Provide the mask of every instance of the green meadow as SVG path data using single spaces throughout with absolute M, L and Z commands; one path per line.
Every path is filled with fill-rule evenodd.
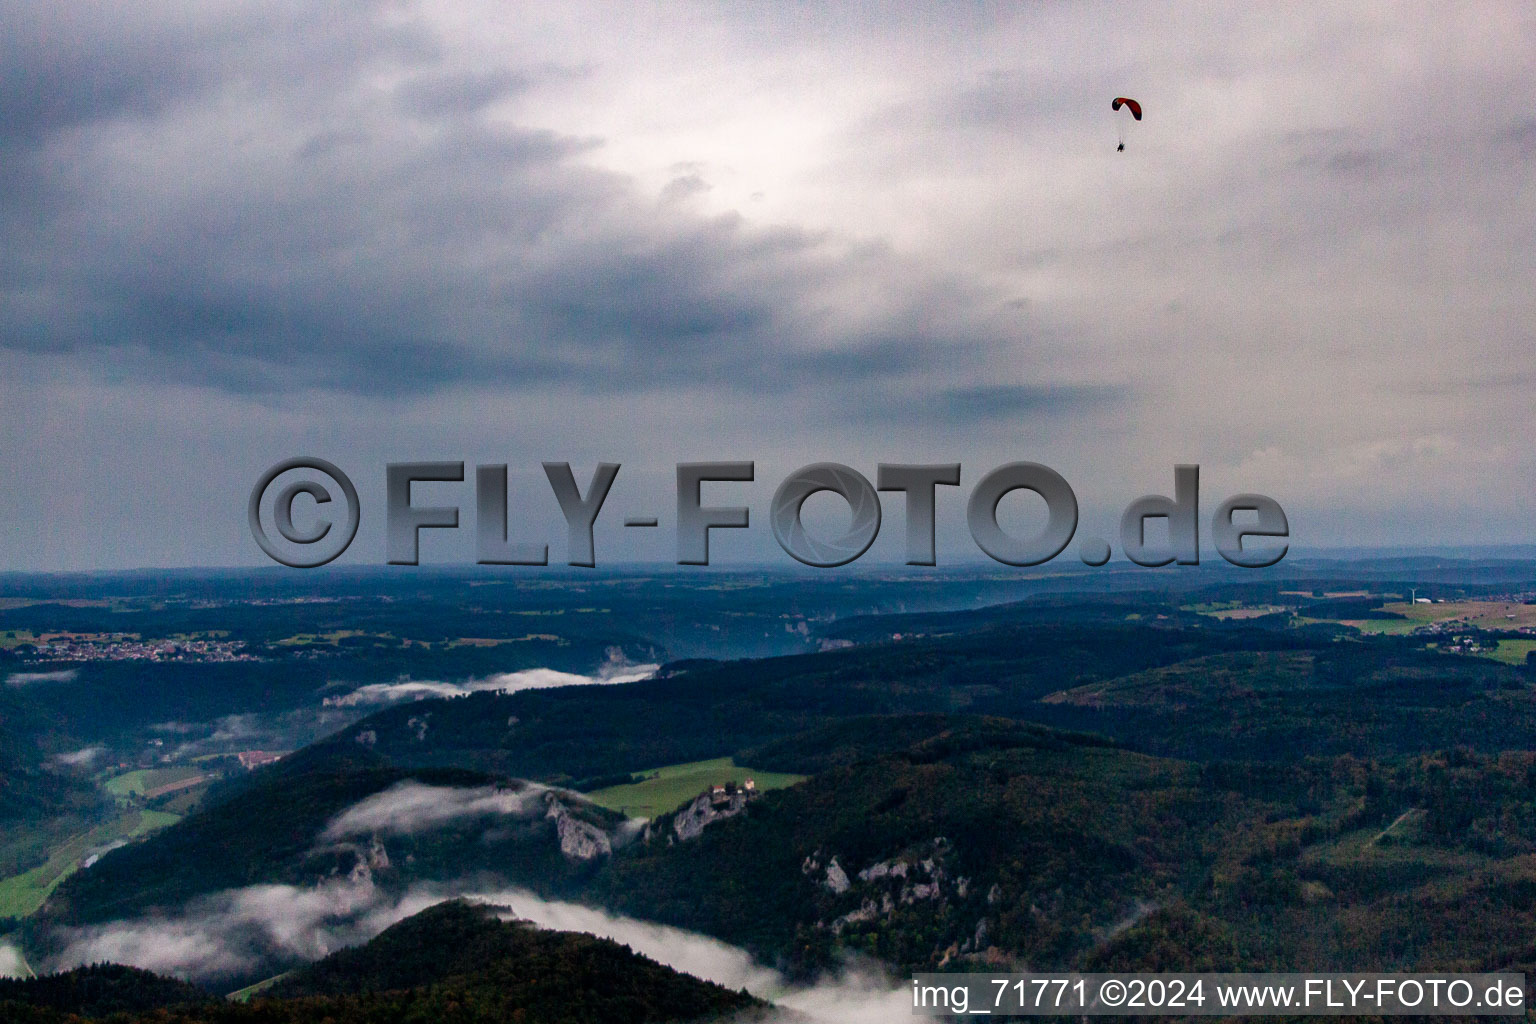
M 0 917 L 25 917 L 35 912 L 62 881 L 77 870 L 80 863 L 92 849 L 105 846 L 119 839 L 130 839 L 179 821 L 178 815 L 153 810 L 133 810 L 71 836 L 52 850 L 47 862 L 33 869 L 0 881 Z
M 711 760 L 673 765 L 646 771 L 640 781 L 602 789 L 586 794 L 587 798 L 600 806 L 634 817 L 655 818 L 683 806 L 711 785 L 729 782 L 742 783 L 751 777 L 759 790 L 784 788 L 802 781 L 806 776 L 759 771 L 736 765 L 730 757 Z

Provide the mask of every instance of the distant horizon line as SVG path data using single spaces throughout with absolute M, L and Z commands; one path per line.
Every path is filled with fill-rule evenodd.
M 832 578 L 837 575 L 906 572 L 937 576 L 952 572 L 988 568 L 1017 574 L 1022 579 L 1044 575 L 1079 574 L 1144 568 L 1119 557 L 1103 567 L 1088 567 L 1066 558 L 1027 568 L 1011 567 L 980 556 L 957 558 L 937 567 L 896 563 L 851 564 L 831 569 L 812 568 L 777 560 L 719 560 L 708 566 L 678 565 L 669 561 L 615 561 L 596 568 L 556 564 L 512 568 L 455 561 L 425 562 L 415 567 L 372 563 L 333 563 L 317 571 L 296 570 L 272 564 L 103 567 L 83 569 L 0 569 L 0 579 L 23 577 L 49 577 L 172 574 L 221 574 L 286 575 L 298 580 L 310 575 L 387 575 L 400 578 L 424 574 L 472 575 L 511 579 L 553 575 L 588 576 L 621 573 L 702 574 L 745 571 Z M 1284 561 L 1266 570 L 1240 570 L 1243 575 L 1257 571 L 1267 575 L 1282 574 L 1284 565 L 1321 561 L 1365 562 L 1390 558 L 1450 558 L 1459 560 L 1536 561 L 1536 542 L 1522 543 L 1410 545 L 1322 545 L 1289 552 Z M 1237 572 L 1218 558 L 1204 559 L 1200 566 L 1160 566 L 1164 572 L 1217 567 Z

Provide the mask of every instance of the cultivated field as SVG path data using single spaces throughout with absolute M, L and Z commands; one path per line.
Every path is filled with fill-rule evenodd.
M 644 772 L 644 781 L 602 789 L 586 794 L 587 798 L 601 806 L 634 817 L 654 818 L 683 806 L 711 785 L 733 782 L 740 783 L 751 777 L 759 790 L 785 788 L 804 780 L 804 776 L 759 771 L 735 765 L 731 757 L 674 765 Z
M 1428 604 L 1404 602 L 1385 604 L 1382 609 L 1405 617 L 1397 620 L 1368 619 L 1358 620 L 1342 620 L 1344 624 L 1372 633 L 1403 634 L 1421 626 L 1434 623 L 1461 623 L 1483 629 L 1496 630 L 1536 627 L 1536 606 L 1509 602 L 1464 601 Z
M 0 917 L 26 917 L 37 910 L 62 880 L 78 869 L 82 860 L 94 850 L 99 850 L 116 841 L 130 839 L 178 821 L 177 815 L 151 810 L 133 810 L 70 837 L 53 850 L 46 863 L 21 874 L 0 881 Z
M 207 777 L 203 771 L 191 766 L 176 766 L 176 767 L 134 770 L 111 778 L 104 783 L 104 788 L 115 797 L 124 798 L 132 796 L 151 798 L 202 782 Z

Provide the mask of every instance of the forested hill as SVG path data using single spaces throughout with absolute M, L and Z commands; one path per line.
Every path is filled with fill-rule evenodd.
M 1513 666 L 1425 650 L 1421 641 L 1391 636 L 1341 638 L 1326 630 L 1122 618 L 1094 623 L 1035 621 L 993 624 L 962 634 L 912 637 L 810 655 L 679 666 L 658 679 L 617 687 L 584 687 L 418 702 L 385 710 L 337 735 L 333 744 L 362 745 L 404 766 L 452 765 L 563 784 L 656 766 L 737 754 L 857 716 L 936 713 L 991 715 L 1104 734 L 1143 752 L 1194 759 L 1286 760 L 1348 753 L 1364 757 L 1419 753 L 1464 743 L 1485 751 L 1536 748 L 1536 708 L 1526 672 Z M 784 762 L 760 767 L 799 772 L 803 767 Z
M 1516 963 L 1528 959 L 1530 859 L 1536 852 L 1536 679 L 1526 667 L 1429 647 L 1429 636 L 1360 634 L 1356 631 L 1104 610 L 1065 621 L 993 620 L 970 632 L 902 637 L 798 657 L 674 665 L 650 681 L 417 701 L 380 712 L 210 795 L 201 810 L 64 881 L 25 931 L 33 963 L 65 951 L 77 926 L 181 912 L 199 898 L 275 882 L 309 887 L 356 875 L 387 896 L 424 881 L 452 882 L 476 875 L 706 933 L 742 946 L 768 963 L 812 974 L 856 950 L 900 969 L 1013 960 L 1058 967 L 1168 960 L 1168 949 L 1185 948 L 1195 962 L 1342 970 Z M 661 809 L 649 831 L 558 787 L 728 756 L 738 767 L 811 776 L 795 787 L 760 793 L 737 814 L 684 836 Z M 428 797 L 471 809 L 428 825 L 327 835 L 337 817 L 378 795 L 397 801 L 422 785 L 442 788 Z
M 0 1020 L 11 1020 L 7 1013 L 17 1013 L 22 1005 L 91 1017 L 119 1014 L 137 1014 L 164 1007 L 203 1003 L 213 998 L 210 993 L 182 981 L 157 975 L 142 969 L 107 963 L 79 967 L 72 970 L 30 979 L 0 979 Z
M 384 931 L 365 946 L 341 951 L 289 975 L 244 1004 L 212 999 L 192 986 L 122 967 L 90 968 L 29 981 L 0 983 L 0 1019 L 10 1024 L 60 1024 L 121 1011 L 112 1024 L 391 1024 L 450 1020 L 458 1024 L 592 1024 L 664 1024 L 687 1021 L 750 1020 L 768 1005 L 750 996 L 673 971 L 614 942 L 578 933 L 540 931 L 523 922 L 500 920 L 501 909 L 455 901 L 437 905 Z
M 365 946 L 340 951 L 279 981 L 265 994 L 274 998 L 367 999 L 406 989 L 463 993 L 465 1004 L 483 1006 L 491 1019 L 504 1020 L 519 1011 L 532 1020 L 633 1021 L 693 1020 L 765 1005 L 751 997 L 679 973 L 631 951 L 627 946 L 581 933 L 542 931 L 523 921 L 502 919 L 516 911 L 456 900 L 442 903 L 389 928 Z

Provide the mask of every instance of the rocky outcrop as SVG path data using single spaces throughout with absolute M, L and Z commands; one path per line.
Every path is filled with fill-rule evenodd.
M 848 891 L 851 886 L 849 878 L 834 856 L 827 865 L 824 884 L 834 893 L 841 894 Z
M 835 934 L 841 934 L 844 928 L 850 925 L 871 922 L 884 915 L 889 915 L 894 908 L 890 895 L 884 895 L 881 902 L 866 898 L 858 909 L 843 915 L 830 922 L 830 927 Z
M 895 878 L 905 878 L 910 866 L 907 862 L 898 860 L 885 860 L 877 863 L 859 872 L 858 876 L 861 881 L 870 882 L 890 877 Z
M 673 832 L 678 840 L 685 841 L 695 838 L 709 825 L 741 813 L 746 807 L 750 795 L 744 790 L 738 789 L 721 799 L 709 792 L 702 793 L 689 804 L 674 815 L 672 823 Z
M 612 854 L 612 841 L 603 829 L 578 817 L 553 793 L 547 793 L 545 797 L 547 806 L 545 817 L 555 822 L 561 853 L 568 859 L 575 861 L 591 861 Z
M 372 883 L 375 873 L 389 870 L 391 864 L 390 859 L 382 840 L 378 835 L 374 835 L 366 849 L 358 845 L 347 844 L 338 848 L 349 853 L 355 858 L 347 878 L 354 883 Z
M 800 868 L 806 876 L 834 895 L 858 898 L 858 907 L 823 921 L 818 925 L 839 934 L 849 927 L 875 923 L 890 917 L 901 908 L 929 904 L 941 912 L 971 896 L 974 887 L 970 878 L 952 876 L 946 865 L 951 853 L 947 838 L 937 837 L 870 864 L 852 875 L 840 864 L 838 856 L 819 849 L 805 859 Z M 848 907 L 848 902 L 839 900 L 839 910 Z
M 390 866 L 390 860 L 386 849 L 381 839 L 376 835 L 372 837 L 367 856 L 367 862 L 370 869 L 374 871 L 387 870 Z
M 849 891 L 853 884 L 845 869 L 841 866 L 835 854 L 823 864 L 819 851 L 804 860 L 801 867 L 802 872 L 836 895 L 841 895 Z

